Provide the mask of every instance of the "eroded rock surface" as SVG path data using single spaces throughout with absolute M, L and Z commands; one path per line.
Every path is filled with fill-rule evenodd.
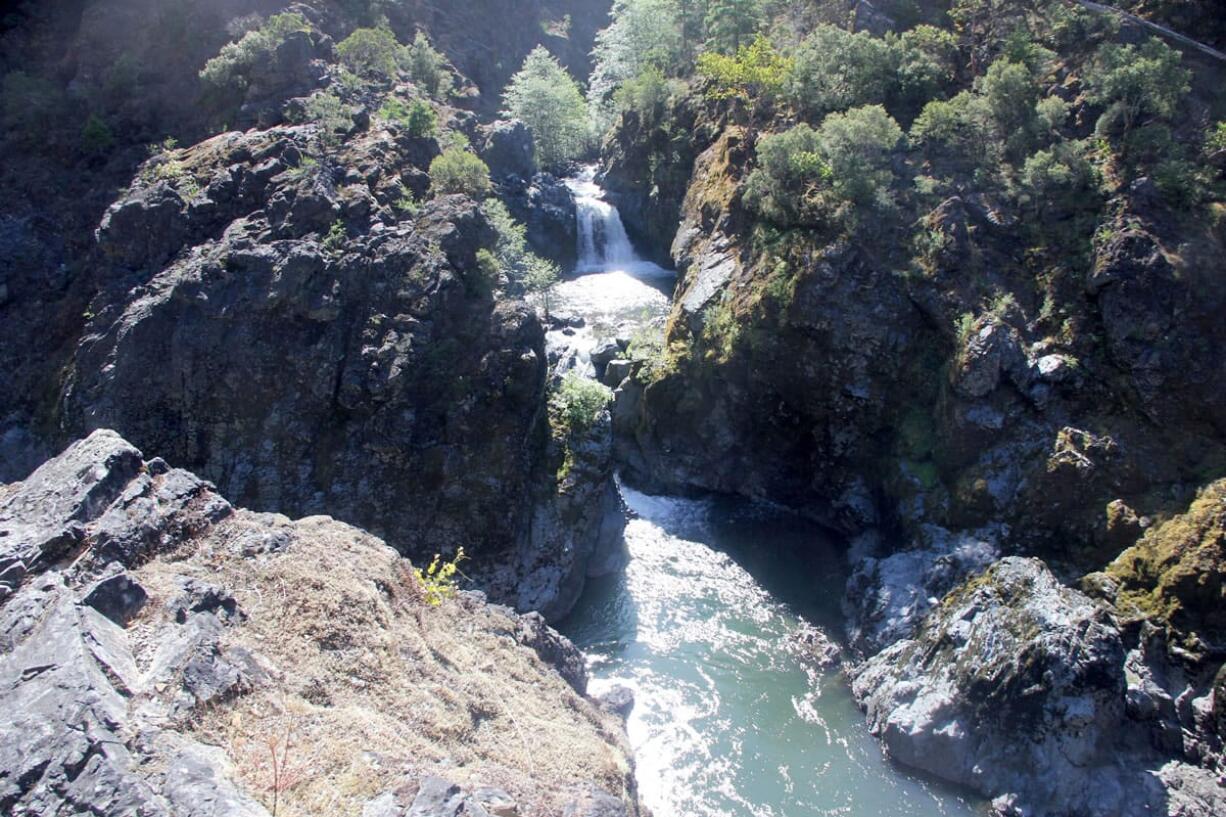
M 276 788 L 280 814 L 318 815 L 318 803 L 357 814 L 364 802 L 405 783 L 430 790 L 431 770 L 443 770 L 498 815 L 510 806 L 558 813 L 595 788 L 623 814 L 637 814 L 629 757 L 618 720 L 583 696 L 583 662 L 576 649 L 537 617 L 525 619 L 467 593 L 431 606 L 407 562 L 376 538 L 324 516 L 301 520 L 234 509 L 206 481 L 143 455 L 112 431 L 99 429 L 19 483 L 0 487 L 0 547 L 5 595 L 0 604 L 0 808 L 7 814 L 97 813 L 125 817 L 259 817 L 269 814 Z M 267 766 L 270 751 L 281 753 L 280 778 Z M 531 723 L 534 748 L 524 744 L 524 723 Z

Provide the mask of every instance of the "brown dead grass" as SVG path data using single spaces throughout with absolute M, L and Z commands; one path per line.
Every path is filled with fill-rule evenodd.
M 199 740 L 226 748 L 249 792 L 271 807 L 273 782 L 267 760 L 269 739 L 290 741 L 289 766 L 300 781 L 280 794 L 278 817 L 360 815 L 363 801 L 403 782 L 405 774 L 437 773 L 461 785 L 500 785 L 516 798 L 524 816 L 559 813 L 567 792 L 590 781 L 613 793 L 624 793 L 630 779 L 629 754 L 617 723 L 578 694 L 513 638 L 515 622 L 502 612 L 461 596 L 434 608 L 424 604 L 408 563 L 374 537 L 325 517 L 313 517 L 294 523 L 275 517 L 272 525 L 293 532 L 293 544 L 282 552 L 246 559 L 234 557 L 230 545 L 253 526 L 268 525 L 270 517 L 241 513 L 214 531 L 186 561 L 151 563 L 141 570 L 140 580 L 155 598 L 173 593 L 175 576 L 189 575 L 230 588 L 248 619 L 225 637 L 258 655 L 272 681 L 231 703 L 204 713 L 188 728 Z

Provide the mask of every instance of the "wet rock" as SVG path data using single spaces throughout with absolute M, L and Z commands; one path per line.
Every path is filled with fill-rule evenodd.
M 599 707 L 605 711 L 617 715 L 623 719 L 628 717 L 635 703 L 635 697 L 633 692 L 630 688 L 620 685 L 616 685 L 596 697 L 596 701 Z
M 598 379 L 602 378 L 608 364 L 620 354 L 621 350 L 615 339 L 606 339 L 597 343 L 590 353 L 590 358 Z
M 527 240 L 530 248 L 539 255 L 556 263 L 564 271 L 573 269 L 577 261 L 577 246 L 578 224 L 574 196 L 563 182 L 549 174 L 541 174 L 507 178 L 502 185 L 503 198 L 512 215 L 525 226 Z

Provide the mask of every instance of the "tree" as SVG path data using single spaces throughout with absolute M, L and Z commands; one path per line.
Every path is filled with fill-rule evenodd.
M 1108 43 L 1099 48 L 1085 78 L 1088 100 L 1093 104 L 1106 106 L 1107 110 L 1099 120 L 1100 130 L 1108 130 L 1111 123 L 1118 122 L 1126 135 L 1144 116 L 1167 120 L 1174 116 L 1189 91 L 1190 72 L 1180 67 L 1181 55 L 1155 38 L 1150 38 L 1140 47 Z
M 341 63 L 351 72 L 365 79 L 390 80 L 396 77 L 401 48 L 394 34 L 387 28 L 358 28 L 337 46 L 336 52 Z
M 454 147 L 446 150 L 432 161 L 429 170 L 431 181 L 431 190 L 435 195 L 450 194 L 462 194 L 481 199 L 491 191 L 491 185 L 488 166 L 476 155 L 464 149 Z
M 612 123 L 615 93 L 620 86 L 650 70 L 656 70 L 665 75 L 679 71 L 686 58 L 682 19 L 676 0 L 616 0 L 611 11 L 612 23 L 597 34 L 593 52 L 594 66 L 589 91 L 589 100 L 596 126 L 603 131 Z
M 781 133 L 764 137 L 757 145 L 758 166 L 747 181 L 746 201 L 764 216 L 784 226 L 799 224 L 816 225 L 842 213 L 853 215 L 855 207 L 876 207 L 888 204 L 887 191 L 892 179 L 891 154 L 902 138 L 902 130 L 880 105 L 872 105 L 829 115 L 817 130 L 803 123 Z
M 782 92 L 793 65 L 792 60 L 782 56 L 765 36 L 759 35 L 751 44 L 740 47 L 733 57 L 714 52 L 708 52 L 701 55 L 698 62 L 698 72 L 711 82 L 707 95 L 713 99 L 739 98 L 750 102 L 750 124 L 751 130 L 758 117 L 759 109 L 771 103 Z
M 761 0 L 708 0 L 705 22 L 707 37 L 707 47 L 719 53 L 732 54 L 752 40 L 762 21 Z
M 437 98 L 441 93 L 449 89 L 450 82 L 446 72 L 446 59 L 442 53 L 434 49 L 427 35 L 418 31 L 413 42 L 403 52 L 406 69 L 411 80 L 422 88 L 430 95 Z
M 528 55 L 520 71 L 513 76 L 504 93 L 504 115 L 525 122 L 532 130 L 538 160 L 547 167 L 554 167 L 577 157 L 588 147 L 590 136 L 589 121 L 583 95 L 578 85 L 564 68 L 541 45 Z
M 832 111 L 844 110 L 852 106 L 884 101 L 895 75 L 892 50 L 885 40 L 864 32 L 852 33 L 831 25 L 819 25 L 803 42 L 797 50 L 795 66 L 788 79 L 789 98 L 805 113 L 819 115 Z

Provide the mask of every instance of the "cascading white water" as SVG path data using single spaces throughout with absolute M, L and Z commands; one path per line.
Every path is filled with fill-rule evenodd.
M 640 258 L 632 246 L 617 209 L 604 199 L 605 191 L 595 183 L 596 168 L 588 165 L 577 176 L 568 180 L 567 185 L 575 196 L 578 225 L 578 261 L 576 273 L 602 272 L 615 270 L 646 275 L 667 273 L 657 265 Z

